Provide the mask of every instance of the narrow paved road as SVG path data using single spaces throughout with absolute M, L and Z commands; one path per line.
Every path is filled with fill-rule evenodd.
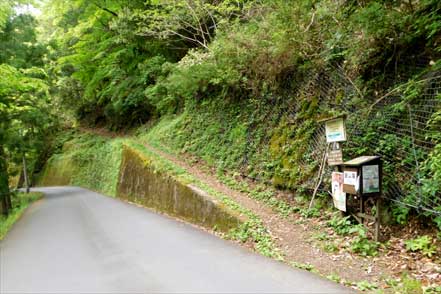
M 351 293 L 348 289 L 307 272 L 293 269 L 285 265 L 252 253 L 236 245 L 218 238 L 191 226 L 138 207 L 77 187 L 55 187 L 38 189 L 46 194 L 45 198 L 33 204 L 0 244 L 0 293 L 199 293 L 240 293 Z

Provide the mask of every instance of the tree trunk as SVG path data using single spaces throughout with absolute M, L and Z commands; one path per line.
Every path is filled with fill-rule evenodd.
M 29 179 L 27 171 L 27 164 L 26 159 L 24 153 L 23 155 L 23 170 L 25 185 L 26 189 L 26 193 L 29 193 L 30 190 Z
M 8 175 L 6 160 L 3 145 L 0 145 L 0 203 L 0 212 L 5 215 L 8 215 L 11 208 L 11 201 L 9 188 Z
M 19 179 L 16 186 L 16 189 L 19 189 L 24 187 L 24 181 L 23 168 L 20 172 Z

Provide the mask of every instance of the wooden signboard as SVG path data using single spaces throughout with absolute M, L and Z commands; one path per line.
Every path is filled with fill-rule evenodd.
M 328 165 L 331 166 L 335 166 L 342 165 L 343 163 L 343 154 L 341 149 L 338 149 L 334 150 L 330 150 L 328 153 Z

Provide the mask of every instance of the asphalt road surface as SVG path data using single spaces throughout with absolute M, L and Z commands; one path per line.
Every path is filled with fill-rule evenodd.
M 283 264 L 250 252 L 230 242 L 223 240 L 189 225 L 136 206 L 77 187 L 53 187 L 37 189 L 45 193 L 45 197 L 32 205 L 0 244 L 0 293 L 351 293 L 349 289 L 305 271 L 297 270 Z

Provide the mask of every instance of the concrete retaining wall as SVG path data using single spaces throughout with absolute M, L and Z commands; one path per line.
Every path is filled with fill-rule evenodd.
M 108 179 L 116 182 L 116 195 L 112 195 L 167 214 L 210 229 L 214 228 L 220 231 L 225 232 L 238 227 L 244 220 L 239 214 L 224 205 L 205 192 L 189 184 L 183 182 L 163 171 L 156 169 L 153 161 L 141 152 L 124 144 L 122 153 L 118 156 L 122 156 L 119 171 L 119 175 L 115 174 L 118 179 Z M 75 176 L 82 172 L 85 165 L 77 159 L 73 160 L 67 151 L 62 150 L 66 153 L 54 155 L 47 163 L 38 181 L 38 185 L 45 186 L 75 185 Z M 96 190 L 105 185 L 96 185 L 92 187 L 84 187 Z M 94 173 L 82 173 L 82 176 L 91 177 Z M 97 191 L 105 194 L 105 191 Z M 85 182 L 94 182 L 90 180 Z
M 205 192 L 191 185 L 183 183 L 161 171 L 157 171 L 146 156 L 137 151 L 125 146 L 123 149 L 121 166 L 117 190 L 117 195 L 122 198 L 191 222 L 197 224 L 210 228 L 217 228 L 218 230 L 226 232 L 233 228 L 236 228 L 241 222 L 238 215 L 213 198 Z

